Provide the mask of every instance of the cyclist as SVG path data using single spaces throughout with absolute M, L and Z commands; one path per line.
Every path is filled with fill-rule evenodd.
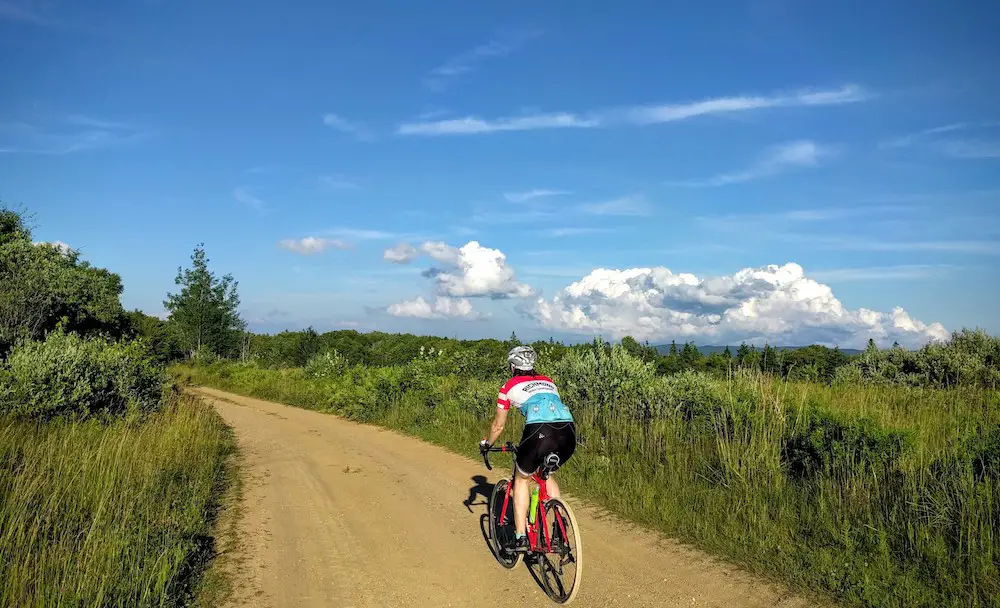
M 569 409 L 562 403 L 555 385 L 550 378 L 536 374 L 534 367 L 537 360 L 537 354 L 531 346 L 518 346 L 509 351 L 507 358 L 512 376 L 499 391 L 497 407 L 488 438 L 484 438 L 480 443 L 481 452 L 488 450 L 504 430 L 509 410 L 513 404 L 525 416 L 526 422 L 516 457 L 516 471 L 514 485 L 515 535 L 512 546 L 506 548 L 512 552 L 528 550 L 529 543 L 526 534 L 527 515 L 530 501 L 528 482 L 540 468 L 545 458 L 552 453 L 558 456 L 557 468 L 563 465 L 574 453 L 576 445 L 575 423 Z M 546 482 L 550 497 L 559 498 L 559 487 L 551 474 Z

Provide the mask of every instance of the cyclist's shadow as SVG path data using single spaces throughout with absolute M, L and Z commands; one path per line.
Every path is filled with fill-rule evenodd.
M 463 503 L 471 514 L 473 511 L 471 507 L 475 505 L 479 505 L 488 506 L 488 502 L 496 485 L 489 482 L 485 476 L 481 475 L 476 475 L 471 478 L 475 484 L 470 488 L 468 498 Z M 483 498 L 481 502 L 475 502 L 478 496 Z

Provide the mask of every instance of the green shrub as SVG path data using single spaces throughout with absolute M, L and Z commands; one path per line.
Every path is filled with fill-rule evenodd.
M 792 478 L 801 478 L 818 474 L 848 474 L 855 470 L 875 470 L 878 475 L 892 470 L 903 451 L 910 442 L 912 436 L 904 431 L 884 428 L 866 419 L 849 417 L 824 409 L 810 409 L 798 421 L 797 428 L 783 441 L 782 458 Z
M 315 355 L 309 359 L 304 369 L 306 377 L 314 379 L 323 378 L 332 378 L 343 374 L 349 364 L 346 358 L 335 350 Z
M 138 341 L 111 342 L 102 338 L 86 338 L 57 331 L 49 334 L 45 341 L 27 341 L 16 345 L 7 360 L 0 381 L 0 413 L 46 419 L 67 415 L 84 417 L 95 414 L 116 416 L 147 413 L 157 408 L 161 401 L 165 378 L 161 368 L 154 363 L 148 350 Z
M 947 388 L 963 385 L 987 388 L 1000 388 L 1000 338 L 991 336 L 982 330 L 964 330 L 954 333 L 951 340 L 942 344 L 930 344 L 915 352 L 897 348 L 879 350 L 871 347 L 849 364 L 838 368 L 835 374 L 835 381 L 842 384 L 897 385 L 920 387 Z

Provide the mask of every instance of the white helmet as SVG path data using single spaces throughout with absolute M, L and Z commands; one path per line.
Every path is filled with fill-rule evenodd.
M 537 352 L 530 346 L 519 346 L 510 350 L 507 357 L 508 363 L 516 370 L 520 370 L 525 371 L 534 369 L 535 362 L 537 361 Z

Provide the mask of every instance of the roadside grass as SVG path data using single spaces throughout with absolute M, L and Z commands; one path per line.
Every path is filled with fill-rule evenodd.
M 691 373 L 662 377 L 617 347 L 610 353 L 571 354 L 545 371 L 555 377 L 577 420 L 579 451 L 559 474 L 570 492 L 617 513 L 800 589 L 831 597 L 848 606 L 1000 607 L 1000 395 L 995 391 L 962 388 L 943 390 L 786 382 L 744 371 L 722 380 Z M 209 366 L 176 366 L 172 372 L 185 381 L 339 415 L 396 429 L 471 456 L 492 417 L 500 379 L 484 381 L 448 373 L 433 361 L 417 360 L 406 366 L 382 367 L 340 366 L 335 375 L 219 362 Z M 516 439 L 523 423 L 515 415 L 505 436 Z
M 141 419 L 85 420 L 57 419 L 46 422 L 0 417 L 0 605 L 25 607 L 64 606 L 100 607 L 177 606 L 193 601 L 201 571 L 213 553 L 212 523 L 218 504 L 218 497 L 227 482 L 228 461 L 236 446 L 231 432 L 213 409 L 192 397 L 182 396 Z

